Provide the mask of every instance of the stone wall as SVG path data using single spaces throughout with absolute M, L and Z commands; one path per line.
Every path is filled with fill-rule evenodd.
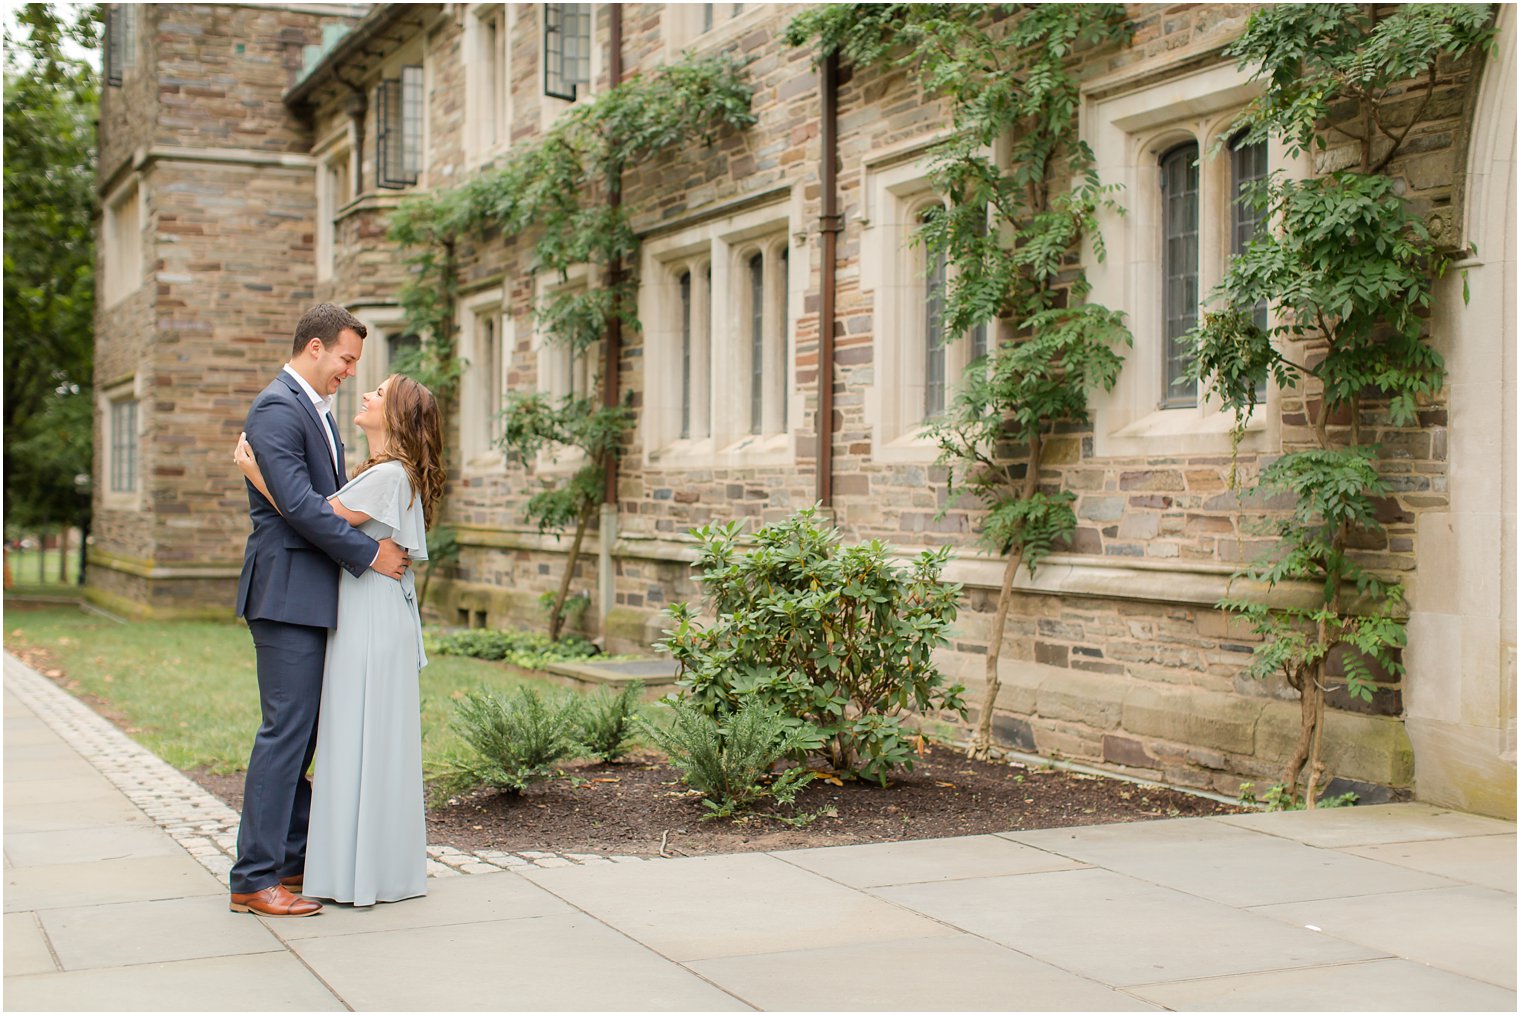
M 320 41 L 322 23 L 333 16 L 284 8 L 192 5 L 136 5 L 140 46 L 137 67 L 103 97 L 101 185 L 107 189 L 135 175 L 144 200 L 144 284 L 120 303 L 97 310 L 96 388 L 104 393 L 130 382 L 139 394 L 138 494 L 130 499 L 109 494 L 98 462 L 89 591 L 93 598 L 124 608 L 129 602 L 159 614 L 230 615 L 248 526 L 246 494 L 229 456 L 251 400 L 287 359 L 295 319 L 313 300 L 312 224 L 315 199 L 308 127 L 289 115 L 280 99 L 300 66 L 301 45 Z M 104 440 L 104 414 L 97 413 L 97 440 Z
M 1312 392 L 1282 391 L 1269 402 L 1271 440 L 1227 451 L 1100 454 L 1094 426 L 1065 428 L 1047 447 L 1041 483 L 1077 494 L 1078 533 L 1036 576 L 1021 574 L 1004 644 L 997 727 L 1007 744 L 1232 793 L 1244 778 L 1270 781 L 1298 726 L 1289 689 L 1243 677 L 1253 638 L 1212 609 L 1236 568 L 1265 547 L 1256 524 L 1288 504 L 1233 493 L 1232 473 L 1248 482 L 1273 455 L 1308 441 Z M 756 126 L 631 168 L 624 180 L 624 203 L 649 242 L 761 197 L 786 209 L 789 257 L 807 268 L 792 327 L 794 388 L 787 454 L 752 467 L 662 465 L 643 425 L 632 431 L 618 477 L 611 613 L 597 615 L 597 532 L 591 532 L 571 589 L 592 594 L 586 622 L 616 650 L 649 644 L 666 604 L 698 595 L 689 573 L 692 525 L 738 518 L 772 522 L 815 499 L 819 260 L 819 83 L 813 52 L 786 47 L 780 35 L 800 5 L 751 5 L 688 47 L 738 56 L 755 91 Z M 166 471 L 135 555 L 234 561 L 241 519 L 220 492 L 220 448 L 195 459 L 201 441 L 220 440 L 280 347 L 295 307 L 316 298 L 372 307 L 396 302 L 407 268 L 384 234 L 394 192 L 374 192 L 374 103 L 370 103 L 361 158 L 366 189 L 337 215 L 334 277 L 315 286 L 310 278 L 310 171 L 176 170 L 174 199 L 154 197 L 157 213 L 203 220 L 208 250 L 182 240 L 163 241 L 158 301 L 108 355 L 154 345 L 153 376 L 178 387 L 211 378 L 214 405 L 159 397 L 160 408 L 185 424 L 163 445 Z M 966 604 L 943 662 L 982 708 L 982 671 L 1001 565 L 976 549 L 977 509 L 947 502 L 931 451 L 888 452 L 881 429 L 891 308 L 874 257 L 872 174 L 917 158 L 946 130 L 946 107 L 918 94 L 905 75 L 844 67 L 839 89 L 840 207 L 833 436 L 835 519 L 849 539 L 882 538 L 906 550 L 949 544 L 959 550 L 952 577 L 967 584 Z M 162 7 L 159 32 L 180 90 L 155 97 L 175 110 L 152 127 L 161 144 L 218 146 L 248 133 L 227 118 L 228 78 L 254 82 L 253 123 L 269 123 L 236 146 L 272 153 L 296 152 L 345 128 L 343 97 L 332 93 L 307 121 L 272 107 L 296 34 L 318 27 L 286 12 Z M 521 509 L 545 472 L 453 453 L 447 513 L 464 546 L 459 567 L 430 594 L 432 611 L 445 622 L 541 623 L 540 595 L 557 587 L 568 543 L 533 532 Z M 1363 407 L 1363 435 L 1380 443 L 1393 492 L 1383 507 L 1387 533 L 1358 548 L 1370 565 L 1409 576 L 1422 564 L 1424 518 L 1449 510 L 1450 392 L 1429 401 L 1415 426 L 1394 427 L 1376 402 Z M 1238 33 L 1252 5 L 1131 5 L 1132 44 L 1085 54 L 1079 75 L 1097 90 L 1110 80 L 1160 80 L 1233 62 L 1221 52 Z M 1476 59 L 1441 69 L 1439 88 L 1391 170 L 1439 235 L 1456 235 Z M 406 48 L 427 65 L 428 158 L 423 186 L 450 187 L 481 169 L 466 147 L 464 6 L 450 5 L 424 15 L 425 27 L 374 45 Z M 486 234 L 460 244 L 464 296 L 501 288 L 509 328 L 508 387 L 530 391 L 540 384 L 533 318 L 532 237 Z M 1402 688 L 1393 685 L 1369 708 L 1335 700 L 1329 752 L 1336 774 L 1357 783 L 1408 790 L 1413 770 L 1401 722 Z M 517 5 L 510 39 L 511 144 L 531 142 L 564 104 L 541 96 L 539 5 Z M 678 49 L 667 36 L 680 12 L 660 3 L 622 5 L 625 75 L 650 72 Z M 642 409 L 651 339 L 625 330 L 619 374 L 623 393 Z M 227 55 L 227 43 L 252 17 L 263 41 L 247 67 Z M 103 151 L 129 152 L 121 135 L 146 128 L 119 111 L 102 127 Z M 607 88 L 609 5 L 597 5 L 599 90 Z M 1331 146 L 1311 167 L 1319 173 L 1345 164 L 1346 150 Z M 210 249 L 225 231 L 239 237 L 236 263 Z M 97 515 L 125 548 L 132 519 Z M 358 83 L 371 95 L 389 56 L 379 55 Z M 266 218 L 237 202 L 245 183 Z M 183 133 L 165 141 L 163 121 Z
M 1079 528 L 1070 546 L 1053 560 L 1077 578 L 1021 596 L 1009 620 L 1002 667 L 1006 690 L 998 703 L 1021 746 L 1233 792 L 1243 777 L 1269 779 L 1290 745 L 1297 718 L 1289 689 L 1241 676 L 1254 639 L 1246 630 L 1227 630 L 1211 604 L 1226 591 L 1228 573 L 1269 545 L 1256 531 L 1263 518 L 1290 505 L 1285 500 L 1241 497 L 1230 488 L 1232 471 L 1248 481 L 1264 462 L 1256 453 L 1118 457 L 1095 455 L 1091 430 L 1077 429 L 1050 442 L 1041 481 L 1076 492 Z M 614 635 L 634 642 L 658 629 L 659 608 L 697 593 L 684 571 L 682 534 L 694 525 L 740 517 L 770 522 L 812 501 L 816 362 L 818 83 L 811 53 L 789 49 L 779 38 L 789 13 L 774 10 L 731 28 L 722 46 L 746 60 L 759 122 L 744 134 L 719 138 L 710 150 L 671 154 L 627 173 L 624 196 L 641 231 L 659 235 L 714 207 L 788 187 L 801 189 L 800 213 L 792 215 L 793 256 L 808 258 L 810 279 L 804 316 L 794 322 L 796 384 L 804 392 L 790 465 L 666 470 L 648 461 L 642 430 L 634 430 L 620 473 Z M 881 461 L 876 411 L 878 293 L 862 268 L 867 169 L 884 153 L 909 148 L 942 132 L 946 110 L 916 94 L 904 75 L 845 69 L 840 90 L 840 198 L 846 224 L 839 249 L 835 419 L 835 518 L 850 539 L 882 538 L 907 549 L 950 543 L 975 562 L 976 506 L 945 503 L 941 471 L 927 461 Z M 558 549 L 523 530 L 518 509 L 532 478 L 494 466 L 458 476 L 450 501 L 450 517 L 465 526 L 457 589 L 473 589 L 494 620 L 529 620 L 524 607 L 559 581 Z M 1393 427 L 1375 404 L 1364 409 L 1363 433 L 1381 443 L 1394 494 L 1385 507 L 1386 536 L 1361 549 L 1368 564 L 1396 572 L 1414 569 L 1419 513 L 1445 504 L 1445 399 L 1437 399 L 1413 427 Z M 1218 62 L 1251 8 L 1243 5 L 1133 8 L 1136 33 L 1131 47 L 1092 54 L 1083 74 L 1094 77 L 1125 69 L 1167 73 Z M 1470 87 L 1471 66 L 1445 68 L 1440 92 L 1393 170 L 1436 215 L 1448 215 L 1456 194 L 1436 163 L 1455 158 L 1464 140 L 1452 103 Z M 1339 758 L 1338 774 L 1362 783 L 1408 787 L 1411 771 L 1401 728 L 1384 714 L 1401 708 L 1396 686 L 1369 709 L 1335 718 L 1340 730 L 1380 748 Z M 513 378 L 536 384 L 536 362 L 522 337 L 532 332 L 530 290 L 520 237 L 516 245 L 470 250 L 463 276 L 482 285 L 507 278 L 518 344 Z M 998 569 L 976 568 L 955 646 L 943 659 L 977 701 Z M 630 4 L 624 20 L 629 74 L 663 58 L 658 14 Z M 1310 439 L 1303 395 L 1289 391 L 1276 404 L 1282 448 Z M 628 335 L 620 375 L 625 392 L 645 391 L 643 337 Z M 1079 594 L 1091 572 L 1116 568 L 1124 596 Z M 594 561 L 583 558 L 571 588 L 592 591 Z M 445 29 L 430 41 L 429 59 L 454 52 Z M 1208 588 L 1185 602 L 1171 598 L 1179 581 Z M 1332 168 L 1339 155 L 1333 148 L 1316 168 Z M 1105 700 L 1104 721 L 1092 721 L 1092 708 Z M 652 545 L 654 561 L 636 555 Z

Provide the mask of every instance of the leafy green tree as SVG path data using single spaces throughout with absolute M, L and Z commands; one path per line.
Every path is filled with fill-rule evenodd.
M 932 180 L 949 204 L 932 212 L 917 238 L 951 267 L 945 305 L 946 333 L 952 340 L 1002 319 L 1014 340 L 971 364 L 948 413 L 931 427 L 951 497 L 966 493 L 988 509 L 980 533 L 983 544 L 1006 559 L 985 665 L 985 694 L 970 755 L 985 758 L 991 750 L 993 710 L 1000 684 L 998 665 L 1015 576 L 1022 565 L 1033 573 L 1044 556 L 1071 536 L 1076 524 L 1071 493 L 1040 484 L 1042 450 L 1055 427 L 1087 419 L 1089 390 L 1115 384 L 1130 337 L 1120 314 L 1090 301 L 1084 277 L 1068 263 L 1085 234 L 1102 256 L 1095 215 L 1110 194 L 1093 171 L 1091 153 L 1077 136 L 1078 86 L 1069 66 L 1076 51 L 1126 41 L 1131 31 L 1119 5 L 1007 4 L 853 4 L 814 8 L 793 21 L 788 38 L 796 45 L 816 37 L 824 47 L 863 65 L 909 69 L 926 93 L 948 98 L 955 131 L 933 153 Z M 1004 139 L 1012 139 L 1006 161 L 992 154 Z
M 93 123 L 98 109 L 98 75 L 89 63 L 66 54 L 65 42 L 92 47 L 98 33 L 89 8 L 71 23 L 49 5 L 28 4 L 16 9 L 19 39 L 6 30 L 4 114 L 4 423 L 6 450 L 4 476 L 8 523 L 27 526 L 86 523 L 88 507 L 75 480 L 91 472 L 94 273 L 95 156 Z
M 1248 143 L 1278 136 L 1292 153 L 1344 144 L 1356 154 L 1354 167 L 1299 181 L 1276 174 L 1243 195 L 1274 222 L 1233 259 L 1195 333 L 1196 373 L 1233 412 L 1241 432 L 1257 407 L 1255 387 L 1268 371 L 1280 386 L 1300 388 L 1313 423 L 1313 445 L 1289 451 L 1262 471 L 1258 487 L 1295 496 L 1295 510 L 1270 523 L 1279 545 L 1237 575 L 1260 583 L 1273 593 L 1304 582 L 1319 590 L 1318 601 L 1298 606 L 1282 595 L 1228 598 L 1219 605 L 1244 616 L 1262 639 L 1250 666 L 1253 676 L 1281 673 L 1301 697 L 1301 735 L 1282 773 L 1283 792 L 1293 799 L 1304 771 L 1303 800 L 1313 808 L 1321 782 L 1325 695 L 1332 685 L 1326 666 L 1333 653 L 1342 655 L 1348 694 L 1370 701 L 1378 674 L 1401 674 L 1403 587 L 1362 567 L 1353 552 L 1358 538 L 1381 531 L 1378 506 L 1389 490 L 1378 470 L 1378 448 L 1364 439 L 1364 419 L 1406 426 L 1417 421 L 1417 408 L 1444 387 L 1444 363 L 1426 339 L 1434 282 L 1452 263 L 1453 252 L 1436 243 L 1388 170 L 1435 92 L 1438 66 L 1490 46 L 1494 32 L 1488 5 L 1409 4 L 1388 9 L 1348 4 L 1271 6 L 1255 12 L 1230 50 L 1264 87 L 1238 120 Z M 1253 308 L 1270 303 L 1276 323 L 1260 327 Z
M 550 639 L 559 640 L 565 624 L 567 598 L 584 537 L 601 503 L 606 462 L 618 452 L 623 435 L 632 420 L 632 412 L 623 406 L 605 407 L 587 398 L 569 397 L 557 402 L 537 393 L 530 395 L 512 395 L 509 401 L 502 444 L 530 464 L 544 451 L 554 456 L 573 451 L 582 455 L 582 463 L 565 482 L 541 486 L 528 500 L 524 509 L 528 517 L 537 520 L 540 532 L 561 530 L 574 525 L 574 534 L 560 584 L 550 607 Z

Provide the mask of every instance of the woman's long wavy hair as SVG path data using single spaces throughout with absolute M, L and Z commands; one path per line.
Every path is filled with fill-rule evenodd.
M 356 470 L 355 476 L 384 461 L 398 461 L 405 467 L 414 498 L 421 497 L 426 525 L 431 528 L 434 508 L 442 496 L 446 480 L 442 442 L 442 423 L 437 401 L 432 393 L 420 382 L 400 374 L 393 374 L 385 382 L 383 418 L 388 436 L 387 449 L 379 455 L 373 455 Z

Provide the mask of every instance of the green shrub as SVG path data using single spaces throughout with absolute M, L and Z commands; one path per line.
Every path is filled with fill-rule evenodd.
M 578 734 L 583 703 L 579 697 L 569 693 L 550 703 L 533 688 L 521 687 L 509 698 L 503 698 L 483 688 L 465 695 L 458 703 L 450 725 L 473 751 L 469 755 L 454 754 L 446 760 L 440 779 L 446 792 L 460 792 L 482 785 L 519 793 L 533 782 L 550 777 L 555 762 L 577 756 L 580 746 Z
M 510 630 L 471 629 L 440 635 L 425 635 L 425 647 L 429 654 L 469 656 L 488 660 L 500 660 L 528 669 L 541 669 L 550 662 L 585 658 L 598 654 L 598 648 L 586 639 L 570 634 L 553 643 L 545 634 Z
M 635 721 L 638 715 L 643 689 L 642 682 L 634 681 L 615 694 L 605 687 L 585 700 L 581 718 L 581 739 L 585 748 L 592 756 L 604 761 L 615 761 L 626 753 L 636 729 Z
M 678 663 L 679 696 L 720 719 L 737 711 L 741 701 L 755 699 L 782 711 L 796 731 L 794 753 L 821 752 L 838 774 L 866 776 L 884 783 L 893 767 L 912 767 L 917 736 L 903 724 L 903 712 L 943 709 L 966 715 L 961 686 L 948 684 L 933 662 L 933 649 L 947 642 L 943 631 L 955 619 L 960 586 L 939 580 L 950 549 L 927 551 L 906 566 L 894 563 L 880 540 L 841 548 L 838 529 L 820 526 L 815 507 L 757 532 L 753 551 L 736 551 L 740 522 L 694 530 L 702 545 L 697 566 L 707 609 L 717 619 L 703 628 L 687 603 L 666 610 L 674 624 L 655 647 L 672 655 Z
M 815 775 L 804 768 L 790 768 L 771 778 L 772 767 L 799 746 L 800 732 L 779 710 L 759 702 L 747 702 L 721 721 L 689 702 L 676 702 L 672 707 L 672 722 L 665 727 L 641 718 L 639 722 L 682 774 L 686 783 L 703 794 L 703 802 L 710 812 L 706 818 L 728 817 L 752 808 L 756 803 L 768 797 L 782 804 L 792 804 L 797 794 Z

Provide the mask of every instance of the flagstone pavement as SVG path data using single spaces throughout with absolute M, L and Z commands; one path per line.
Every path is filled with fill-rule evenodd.
M 1516 843 L 1514 823 L 1416 804 L 1144 822 L 859 846 L 660 860 L 549 853 L 469 854 L 432 848 L 427 898 L 363 909 L 333 905 L 309 919 L 269 920 L 227 911 L 225 876 L 237 815 L 9 653 L 4 660 L 4 1005 L 7 1010 L 1516 1010 Z

